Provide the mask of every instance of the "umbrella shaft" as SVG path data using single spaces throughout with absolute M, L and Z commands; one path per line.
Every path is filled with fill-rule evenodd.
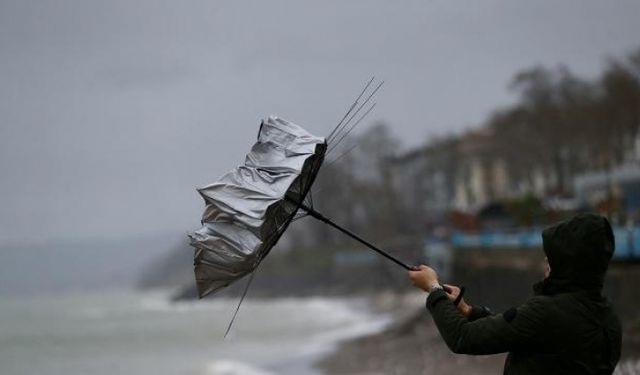
M 300 208 L 307 212 L 311 216 L 333 227 L 338 230 L 363 244 L 372 250 L 376 251 L 383 256 L 388 259 L 407 270 L 414 270 L 415 268 L 408 265 L 394 257 L 389 254 L 383 250 L 375 246 L 354 233 L 340 226 L 324 216 L 312 208 L 305 205 L 301 203 Z

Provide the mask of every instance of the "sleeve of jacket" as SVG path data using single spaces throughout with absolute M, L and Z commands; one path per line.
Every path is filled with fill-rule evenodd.
M 524 304 L 516 309 L 511 309 L 509 313 L 492 315 L 471 321 L 464 317 L 448 299 L 446 293 L 440 289 L 430 294 L 427 300 L 427 307 L 431 313 L 438 329 L 446 344 L 453 352 L 461 354 L 492 354 L 524 349 L 531 349 L 541 345 L 540 334 L 544 330 L 545 320 L 544 300 L 539 297 L 531 298 Z
M 472 306 L 471 312 L 469 318 L 468 316 L 468 321 L 473 321 L 489 316 L 493 315 L 492 311 L 487 307 L 485 306 Z

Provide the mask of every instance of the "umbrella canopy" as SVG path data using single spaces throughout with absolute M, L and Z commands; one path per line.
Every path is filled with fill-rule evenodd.
M 206 205 L 202 218 L 202 227 L 190 235 L 192 245 L 195 249 L 194 261 L 197 289 L 201 298 L 232 283 L 253 271 L 276 243 L 296 214 L 309 190 L 323 162 L 327 144 L 324 138 L 315 136 L 296 124 L 271 115 L 261 123 L 257 141 L 246 156 L 245 163 L 228 172 L 217 181 L 198 190 Z

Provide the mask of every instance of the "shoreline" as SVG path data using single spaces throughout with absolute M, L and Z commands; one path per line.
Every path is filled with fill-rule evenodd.
M 391 292 L 383 292 L 368 297 L 371 310 L 377 314 L 389 314 L 392 320 L 385 328 L 375 333 L 356 337 L 338 342 L 334 350 L 314 363 L 314 367 L 324 374 L 362 375 L 367 374 L 401 374 L 434 373 L 448 375 L 456 375 L 473 368 L 476 375 L 501 373 L 505 355 L 475 357 L 471 356 L 462 356 L 451 353 L 442 340 L 425 307 L 426 294 L 418 291 L 400 294 Z
M 369 297 L 372 311 L 391 314 L 392 322 L 379 332 L 360 336 L 338 342 L 335 348 L 313 364 L 323 374 L 361 375 L 368 374 L 393 374 L 397 375 L 423 373 L 450 375 L 472 372 L 479 375 L 490 375 L 502 373 L 506 354 L 479 356 L 453 354 L 444 342 L 424 305 L 426 296 L 422 292 L 402 294 L 396 296 L 383 294 Z M 622 355 L 614 375 L 640 375 L 640 321 L 624 322 Z
M 357 301 L 343 299 L 340 303 L 345 305 L 363 320 L 356 322 L 344 327 L 337 327 L 321 333 L 317 333 L 309 337 L 309 342 L 298 348 L 298 353 L 292 358 L 287 359 L 277 366 L 272 367 L 267 369 L 277 374 L 316 375 L 326 374 L 324 370 L 315 365 L 325 358 L 330 356 L 341 347 L 344 343 L 360 338 L 378 334 L 386 329 L 394 320 L 392 316 L 386 313 L 375 313 L 366 310 L 368 304 L 365 300 Z

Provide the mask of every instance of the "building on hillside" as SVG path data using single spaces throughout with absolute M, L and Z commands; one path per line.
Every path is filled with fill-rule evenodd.
M 451 208 L 454 197 L 453 189 L 455 174 L 457 166 L 456 141 L 451 139 L 446 139 L 431 143 L 427 146 L 416 149 L 389 160 L 389 166 L 391 182 L 395 191 L 400 192 L 398 204 L 402 205 L 404 210 L 420 220 L 422 225 L 428 225 L 433 224 L 441 220 Z
M 454 189 L 455 195 L 453 205 L 457 210 L 468 211 L 476 210 L 491 202 L 510 196 L 512 185 L 507 161 L 496 152 L 491 131 L 486 129 L 481 129 L 476 131 L 471 131 L 462 136 L 458 144 L 457 153 L 459 163 L 456 170 Z
M 604 202 L 611 201 L 615 201 L 620 202 L 620 207 L 615 208 L 623 211 L 627 217 L 636 221 L 640 220 L 640 162 L 634 162 L 615 167 L 608 171 L 591 172 L 578 176 L 574 179 L 574 188 L 577 200 L 585 205 L 592 207 L 597 207 Z

